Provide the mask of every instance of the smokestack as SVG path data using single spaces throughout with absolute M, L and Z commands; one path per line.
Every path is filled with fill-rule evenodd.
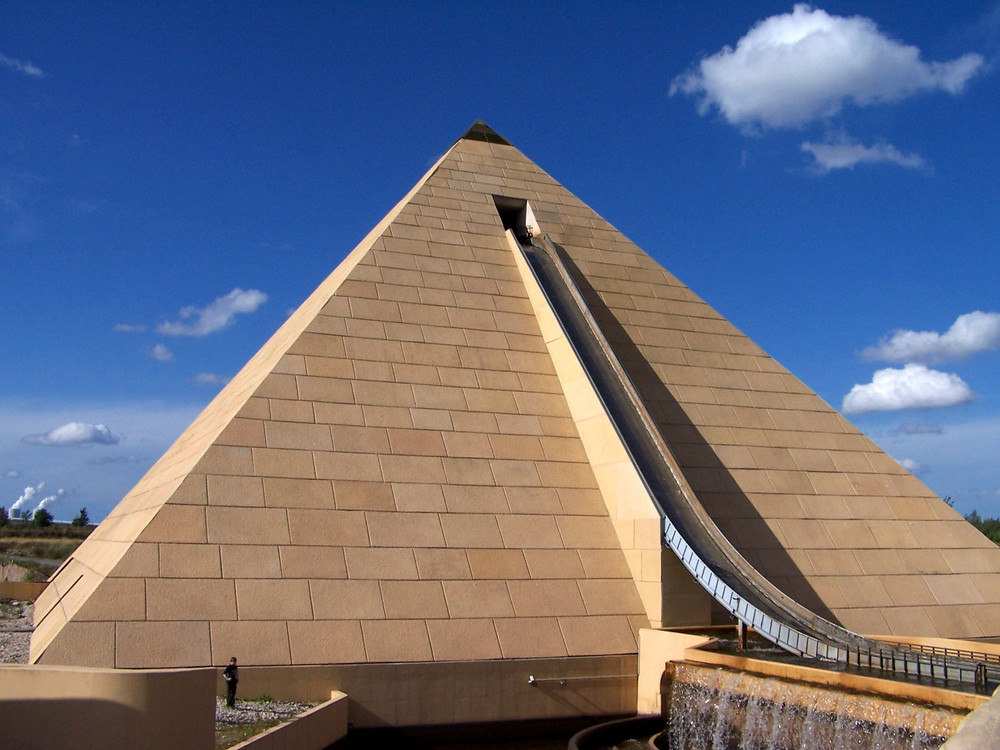
M 32 518 L 39 510 L 46 509 L 55 502 L 62 499 L 66 495 L 66 491 L 64 489 L 60 488 L 55 494 L 45 497 L 31 513 Z
M 17 511 L 21 509 L 26 505 L 31 502 L 35 495 L 43 489 L 45 485 L 44 480 L 35 487 L 30 486 L 25 488 L 23 493 L 11 507 L 11 512 Z M 23 513 L 20 515 L 23 517 Z

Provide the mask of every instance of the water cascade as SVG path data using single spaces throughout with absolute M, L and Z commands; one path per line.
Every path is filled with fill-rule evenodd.
M 671 686 L 665 691 L 664 701 L 670 750 L 935 750 L 954 733 L 965 714 L 943 708 L 909 703 L 885 697 L 851 692 L 721 668 L 674 662 L 667 671 Z

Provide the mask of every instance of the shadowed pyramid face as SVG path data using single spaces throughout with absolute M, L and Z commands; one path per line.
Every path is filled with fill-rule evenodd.
M 660 542 L 658 513 L 614 445 L 616 438 L 599 411 L 506 235 L 504 211 L 520 205 L 565 252 L 584 296 L 705 508 L 750 564 L 803 604 L 854 629 L 871 633 L 971 636 L 991 634 L 1000 620 L 1000 554 L 919 483 L 674 277 L 489 128 L 478 122 L 377 226 L 257 353 L 67 563 L 37 604 L 33 661 L 130 668 L 223 664 L 235 653 L 243 666 L 457 661 L 634 654 L 639 626 L 711 622 L 712 604 Z

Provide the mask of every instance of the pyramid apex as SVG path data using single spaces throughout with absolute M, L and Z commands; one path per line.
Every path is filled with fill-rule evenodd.
M 511 146 L 512 144 L 487 125 L 484 121 L 477 119 L 469 129 L 462 135 L 460 139 L 483 141 L 503 145 Z

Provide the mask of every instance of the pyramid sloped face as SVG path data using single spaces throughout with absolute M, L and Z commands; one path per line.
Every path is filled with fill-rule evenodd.
M 61 570 L 39 603 L 32 655 L 34 661 L 128 667 L 220 664 L 236 653 L 244 664 L 306 664 L 466 660 L 634 653 L 636 628 L 668 619 L 692 597 L 666 581 L 670 553 L 661 554 L 655 511 L 610 509 L 571 413 L 572 390 L 560 381 L 505 236 L 494 195 L 528 200 L 540 225 L 567 254 L 585 296 L 704 506 L 746 559 L 783 590 L 814 610 L 859 631 L 905 635 L 994 636 L 1000 617 L 1000 551 L 651 258 L 506 143 L 463 139 L 452 149 L 289 320 Z
M 376 238 L 244 402 L 230 405 L 229 419 L 131 544 L 127 553 L 79 606 L 70 594 L 43 609 L 70 619 L 45 645 L 35 644 L 36 658 L 45 663 L 85 662 L 125 668 L 220 663 L 237 653 L 243 664 L 305 664 L 487 659 L 635 653 L 637 628 L 648 622 L 509 251 L 491 192 L 501 181 L 500 171 L 476 193 L 452 186 L 468 159 L 491 146 L 462 141 Z M 555 184 L 517 155 L 528 176 Z M 60 577 L 73 581 L 79 564 L 72 560 Z M 103 532 L 78 557 L 93 557 Z

